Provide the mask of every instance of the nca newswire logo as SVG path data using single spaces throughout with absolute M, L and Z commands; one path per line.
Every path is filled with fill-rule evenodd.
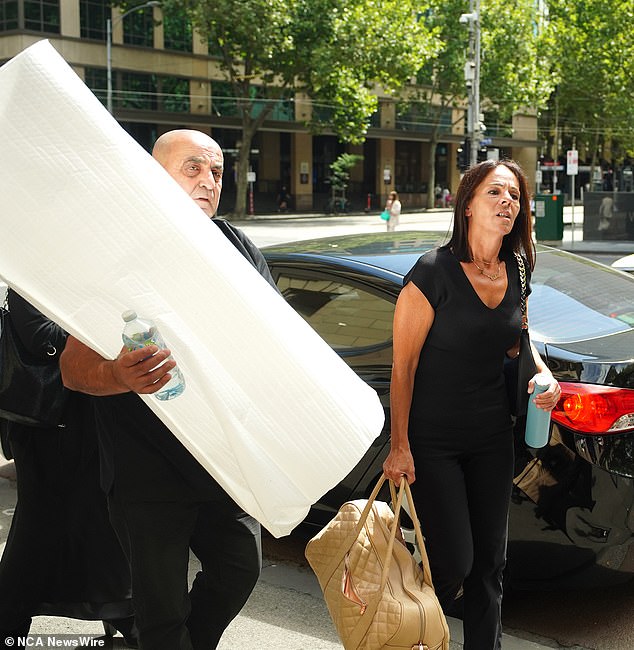
M 37 635 L 32 635 L 27 637 L 5 638 L 5 644 L 7 647 L 26 648 L 112 648 L 111 639 L 96 638 L 84 636 L 67 636 L 61 635 L 53 636 Z

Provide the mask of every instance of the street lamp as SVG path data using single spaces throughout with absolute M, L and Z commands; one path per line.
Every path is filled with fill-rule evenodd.
M 108 16 L 106 23 L 106 38 L 107 60 L 107 109 L 110 114 L 113 114 L 113 105 L 112 96 L 113 92 L 112 85 L 112 29 L 113 25 L 121 21 L 130 14 L 139 10 L 150 7 L 158 7 L 161 3 L 156 0 L 151 0 L 140 5 L 133 7 L 117 17 L 113 20 Z
M 467 130 L 470 143 L 470 166 L 476 165 L 480 141 L 480 133 L 481 129 L 480 118 L 480 12 L 480 0 L 470 0 L 470 13 L 462 14 L 459 19 L 459 23 L 469 25 L 469 52 L 464 73 L 468 94 L 469 101 Z

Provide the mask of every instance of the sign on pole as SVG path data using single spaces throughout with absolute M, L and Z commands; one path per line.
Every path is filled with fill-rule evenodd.
M 578 174 L 578 150 L 567 150 L 567 175 L 573 176 Z

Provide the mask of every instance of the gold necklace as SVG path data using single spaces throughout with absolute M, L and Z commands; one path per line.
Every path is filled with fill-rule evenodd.
M 479 270 L 481 275 L 483 275 L 493 281 L 497 280 L 501 274 L 501 264 L 499 260 L 497 263 L 497 272 L 494 274 L 489 274 L 477 264 L 472 257 L 472 261 L 475 267 Z

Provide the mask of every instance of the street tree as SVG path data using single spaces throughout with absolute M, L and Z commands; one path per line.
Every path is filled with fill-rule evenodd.
M 345 207 L 346 203 L 346 190 L 348 186 L 351 171 L 357 164 L 363 160 L 363 156 L 361 155 L 344 152 L 338 156 L 336 160 L 330 164 L 330 174 L 328 181 L 331 187 L 331 197 L 330 204 L 334 212 L 337 212 L 338 206 Z
M 630 0 L 585 0 L 581 2 L 569 2 L 565 0 L 548 0 L 550 24 L 554 34 L 556 73 L 558 80 L 557 88 L 551 99 L 548 126 L 551 130 L 556 154 L 559 140 L 564 139 L 568 146 L 575 146 L 588 155 L 592 168 L 599 163 L 600 153 L 604 145 L 610 148 L 618 143 L 621 157 L 634 154 L 634 47 L 634 6 Z
M 480 93 L 482 109 L 497 116 L 498 121 L 508 122 L 515 111 L 528 109 L 535 110 L 546 104 L 553 85 L 547 42 L 550 32 L 539 16 L 534 0 L 517 0 L 513 4 L 503 0 L 481 0 L 481 40 Z M 469 12 L 469 3 L 465 0 L 432 0 L 426 19 L 429 29 L 438 31 L 443 44 L 437 55 L 427 62 L 418 73 L 418 88 L 403 95 L 402 109 L 409 111 L 428 125 L 430 139 L 427 187 L 432 188 L 436 186 L 435 173 L 436 148 L 443 130 L 456 126 L 450 116 L 453 107 L 467 107 L 465 98 L 467 94 L 464 71 L 468 52 L 468 30 L 459 21 L 461 14 Z M 428 194 L 428 207 L 434 207 L 434 196 L 431 190 Z
M 299 0 L 162 0 L 164 15 L 186 17 L 201 37 L 209 42 L 211 55 L 216 55 L 221 72 L 231 85 L 241 120 L 241 140 L 237 160 L 237 193 L 234 216 L 245 216 L 248 165 L 252 139 L 281 99 L 291 100 L 299 93 L 304 93 L 314 104 L 325 108 L 313 111 L 308 125 L 315 130 L 328 128 L 344 142 L 363 142 L 371 116 L 377 109 L 379 92 L 397 92 L 437 49 L 438 41 L 420 14 L 426 0 Z

